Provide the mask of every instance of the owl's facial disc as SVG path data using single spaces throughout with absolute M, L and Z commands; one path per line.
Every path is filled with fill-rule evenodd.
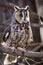
M 15 6 L 14 10 L 15 8 L 15 19 L 20 23 L 26 23 L 30 21 L 29 12 L 29 7 L 27 6 L 24 8 L 20 8 L 17 6 Z

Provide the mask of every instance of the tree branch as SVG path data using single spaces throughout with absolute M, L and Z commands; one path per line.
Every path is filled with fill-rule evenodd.
M 1 45 L 0 46 L 0 51 L 1 53 L 5 53 L 10 54 L 15 56 L 16 55 L 22 56 L 25 57 L 23 56 L 28 57 L 34 58 L 32 57 L 37 58 L 43 58 L 43 52 L 38 52 L 28 51 L 21 49 L 23 50 L 19 49 L 18 50 L 16 49 L 15 48 L 13 52 L 11 48 L 6 48 Z

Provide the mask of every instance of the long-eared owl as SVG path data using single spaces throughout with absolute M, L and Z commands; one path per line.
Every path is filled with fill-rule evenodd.
M 29 11 L 29 6 L 27 6 L 24 8 L 19 8 L 18 6 L 14 6 L 14 11 L 11 22 L 10 26 L 7 28 L 3 37 L 3 41 L 2 45 L 4 45 L 6 47 L 12 46 L 13 47 L 18 48 L 16 47 L 26 48 L 31 41 L 33 41 L 33 37 L 32 30 L 30 24 L 30 15 L 29 17 L 30 13 L 29 15 L 30 9 Z M 9 55 L 7 55 L 5 59 L 4 64 L 5 64 L 9 63 L 7 61 L 9 60 L 11 62 L 13 60 L 10 60 L 8 59 Z M 11 57 L 10 55 L 11 59 L 13 58 Z
M 29 6 L 27 6 L 24 8 L 19 8 L 18 6 L 14 6 L 14 11 L 11 22 L 10 26 L 9 26 L 5 32 L 4 37 L 3 35 L 3 40 L 5 43 L 6 41 L 5 46 L 11 46 L 9 45 L 13 46 L 12 45 L 15 47 L 20 46 L 20 47 L 24 47 L 32 41 L 33 41 L 33 37 L 32 30 L 30 24 L 30 18 L 29 13 L 30 9 L 29 11 Z M 10 29 L 9 30 L 9 28 L 10 28 Z

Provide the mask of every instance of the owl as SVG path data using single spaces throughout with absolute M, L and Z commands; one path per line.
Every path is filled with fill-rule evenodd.
M 30 10 L 28 4 L 25 8 L 21 8 L 17 6 L 14 6 L 14 11 L 11 22 L 10 26 L 6 29 L 3 37 L 3 41 L 2 45 L 5 47 L 10 47 L 11 46 L 17 48 L 17 47 L 26 48 L 30 42 L 31 43 L 33 41 L 33 37 L 32 30 L 30 24 L 30 13 L 29 15 Z M 6 61 L 6 57 L 4 63 L 4 64 L 8 63 Z M 6 56 L 9 57 L 9 55 Z M 11 57 L 11 59 L 12 59 L 12 58 Z

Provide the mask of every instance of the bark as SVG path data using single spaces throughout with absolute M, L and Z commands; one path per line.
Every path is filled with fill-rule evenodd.
M 8 48 L 4 47 L 1 45 L 0 46 L 0 53 L 5 53 L 10 54 L 14 56 L 17 55 L 25 57 L 38 58 L 43 58 L 43 52 L 39 52 L 27 51 L 21 48 L 18 48 L 18 50 L 16 49 L 15 48 L 12 52 L 12 48 Z

